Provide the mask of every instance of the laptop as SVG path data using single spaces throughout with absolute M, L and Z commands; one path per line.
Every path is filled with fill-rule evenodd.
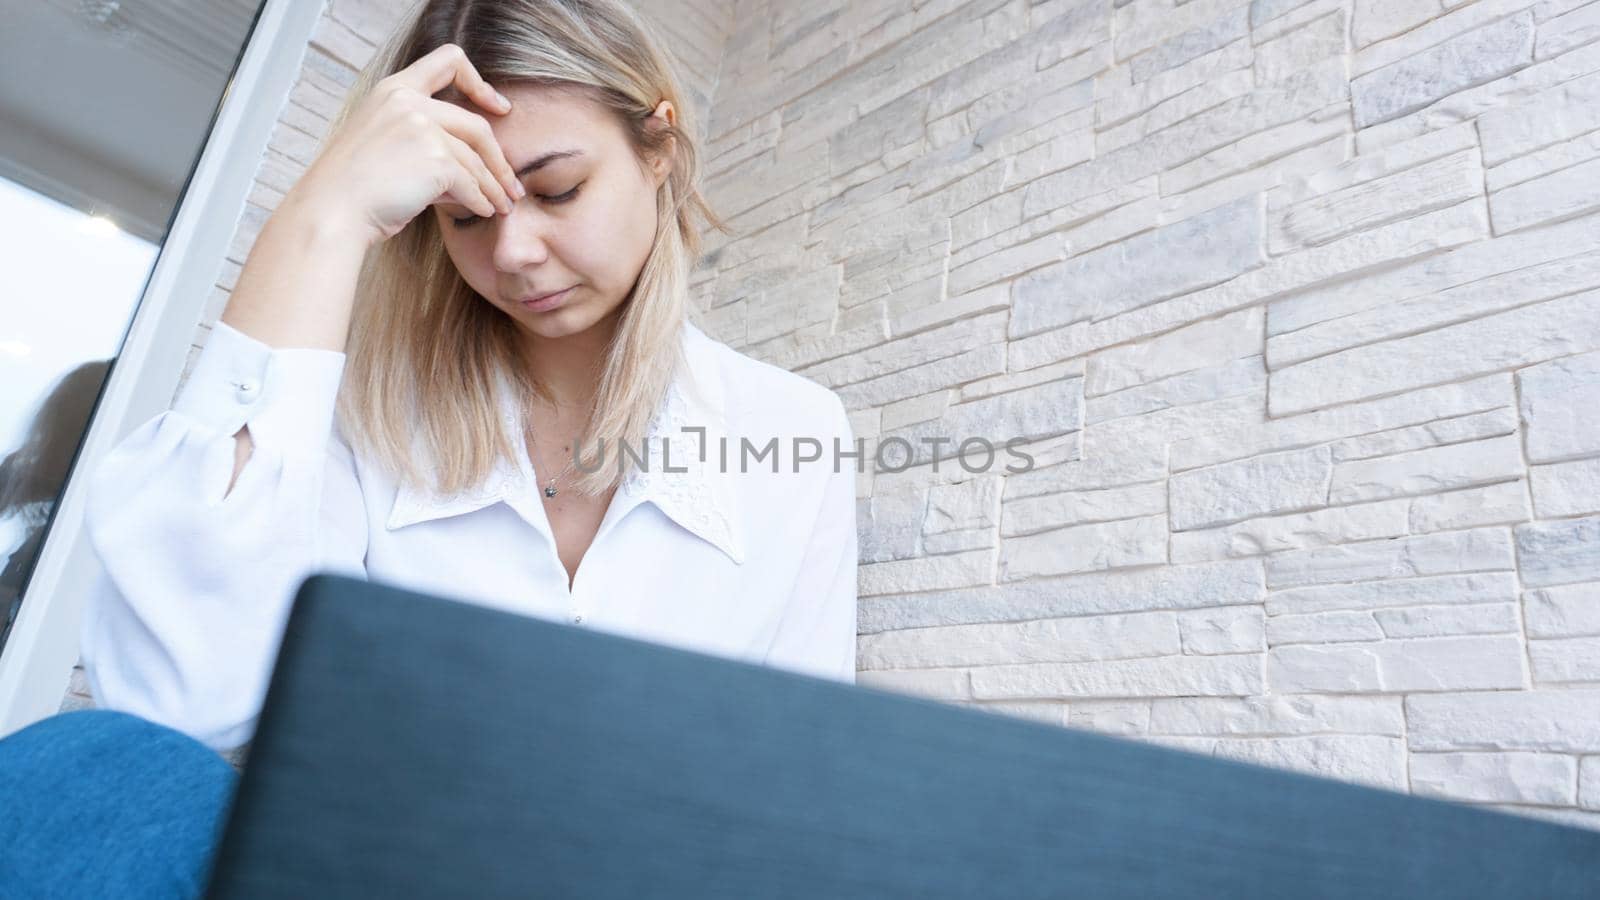
M 1600 832 L 1222 759 L 728 659 L 361 580 L 319 573 L 299 589 L 211 876 L 213 898 L 824 898 L 1151 898 L 1600 897 Z

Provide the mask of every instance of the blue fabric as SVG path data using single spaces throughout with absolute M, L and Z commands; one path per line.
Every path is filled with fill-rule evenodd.
M 127 713 L 101 709 L 84 709 L 53 715 L 0 739 L 0 898 L 188 898 L 201 896 L 239 776 L 220 754 L 185 734 Z

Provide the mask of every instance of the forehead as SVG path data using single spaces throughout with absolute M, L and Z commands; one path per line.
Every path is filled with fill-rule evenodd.
M 559 154 L 545 164 L 558 168 L 562 166 L 565 152 L 578 151 L 576 159 L 601 158 L 615 153 L 622 145 L 623 137 L 609 110 L 588 98 L 572 92 L 542 86 L 506 85 L 497 87 L 512 101 L 512 110 L 504 115 L 488 113 L 475 104 L 458 102 L 485 118 L 513 167 L 522 169 L 551 154 Z

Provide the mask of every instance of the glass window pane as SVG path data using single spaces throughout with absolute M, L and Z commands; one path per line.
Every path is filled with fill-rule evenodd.
M 260 7 L 258 0 L 0 0 L 0 145 L 0 365 L 0 651 L 5 645 L 98 396 L 116 356 Z

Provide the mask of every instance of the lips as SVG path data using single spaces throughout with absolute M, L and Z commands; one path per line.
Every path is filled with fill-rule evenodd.
M 518 299 L 518 303 L 525 307 L 533 309 L 547 309 L 564 302 L 576 286 L 572 286 L 558 291 L 541 294 L 531 294 Z

